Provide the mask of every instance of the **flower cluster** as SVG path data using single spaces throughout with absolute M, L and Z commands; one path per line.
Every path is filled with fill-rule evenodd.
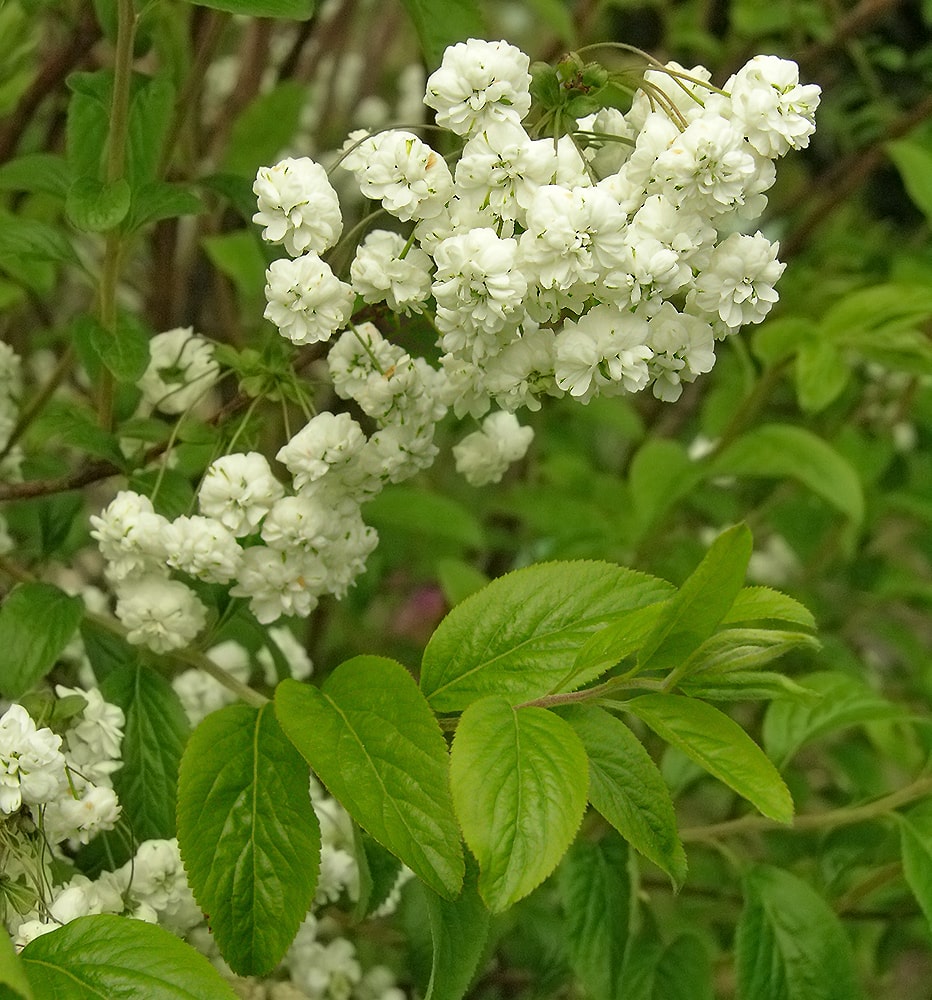
M 212 345 L 189 327 L 170 330 L 156 335 L 149 343 L 150 359 L 147 368 L 137 383 L 145 402 L 165 414 L 182 414 L 197 402 L 215 383 L 219 374 L 219 366 L 214 358 Z

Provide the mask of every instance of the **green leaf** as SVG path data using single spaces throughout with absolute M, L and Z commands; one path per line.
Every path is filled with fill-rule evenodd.
M 209 917 L 212 933 L 224 958 L 238 975 L 267 975 L 280 962 L 314 900 L 321 845 L 319 826 L 309 797 L 307 765 L 279 726 L 271 702 L 257 710 L 238 703 L 208 715 L 190 737 L 179 775 L 178 814 L 178 844 L 195 898 Z
M 110 183 L 101 182 L 94 177 L 83 176 L 77 179 L 70 186 L 67 194 L 65 209 L 69 220 L 77 229 L 88 232 L 106 232 L 116 227 L 126 217 L 131 201 L 131 190 L 127 181 L 122 178 Z
M 19 957 L 15 952 L 9 936 L 4 929 L 0 934 L 0 996 L 5 1000 L 34 1000 L 34 995 Z
M 681 683 L 682 692 L 692 697 L 713 701 L 724 701 L 729 702 L 755 700 L 792 699 L 810 703 L 818 701 L 819 696 L 814 692 L 800 685 L 786 676 L 777 672 L 744 670 L 725 674 L 701 672 L 690 676 Z
M 416 30 L 425 60 L 431 69 L 439 65 L 444 51 L 451 44 L 471 38 L 486 38 L 485 24 L 477 0 L 401 0 Z
M 628 846 L 613 830 L 596 843 L 580 839 L 569 849 L 559 869 L 559 888 L 564 914 L 564 934 L 570 962 L 587 995 L 594 1000 L 615 1000 L 619 993 L 633 905 L 632 882 L 628 869 Z
M 736 966 L 739 995 L 754 1000 L 857 1000 L 862 994 L 856 979 L 850 945 L 838 918 L 820 895 L 798 877 L 775 867 L 759 866 L 744 881 L 745 906 L 738 924 L 736 940 Z
M 712 966 L 707 948 L 695 934 L 682 934 L 664 948 L 646 935 L 633 941 L 627 957 L 622 996 L 623 1000 L 714 1000 Z
M 551 873 L 573 839 L 585 810 L 588 780 L 586 755 L 580 739 L 569 724 L 549 711 L 534 707 L 515 709 L 506 699 L 494 696 L 475 701 L 462 715 L 455 735 L 451 757 L 451 780 L 454 806 L 467 844 L 480 864 L 479 892 L 492 912 L 501 912 L 532 891 Z
M 820 334 L 813 320 L 794 317 L 784 317 L 766 321 L 752 336 L 753 353 L 766 365 L 773 366 L 791 357 L 805 344 L 817 339 Z
M 244 175 L 253 180 L 259 167 L 273 162 L 292 138 L 298 126 L 300 115 L 307 98 L 306 85 L 293 80 L 286 80 L 253 100 L 240 115 L 233 127 L 222 168 L 224 172 Z M 310 5 L 310 0 L 261 0 L 272 5 Z M 220 9 L 231 9 L 222 1 L 215 5 Z M 237 0 L 229 0 L 231 5 L 237 4 Z M 242 6 L 251 6 L 248 2 Z
M 892 283 L 874 285 L 851 292 L 840 299 L 827 311 L 820 324 L 819 335 L 838 343 L 862 346 L 877 342 L 877 337 L 883 337 L 885 348 L 887 339 L 893 334 L 914 328 L 932 315 L 932 290 L 927 286 Z
M 463 560 L 451 558 L 437 559 L 436 566 L 437 575 L 444 597 L 450 607 L 455 606 L 467 597 L 480 590 L 489 583 L 488 577 L 480 570 Z
M 125 172 L 135 197 L 139 189 L 145 184 L 156 180 L 164 140 L 171 121 L 175 102 L 175 89 L 168 73 L 160 73 L 154 76 L 135 75 L 129 116 Z
M 265 282 L 264 274 L 267 264 L 254 233 L 246 230 L 237 230 L 232 232 L 206 237 L 202 240 L 202 245 L 208 257 L 218 270 L 231 280 L 240 296 L 247 302 L 262 299 Z
M 712 633 L 732 605 L 742 587 L 753 544 L 751 534 L 746 525 L 739 524 L 719 535 L 699 565 L 665 606 L 654 630 L 641 648 L 638 660 L 638 669 L 670 670 L 682 666 L 696 650 Z
M 35 220 L 4 213 L 0 217 L 0 261 L 6 258 L 76 264 L 80 262 L 70 242 L 58 228 Z
M 309 20 L 313 15 L 316 4 L 314 0 L 190 0 L 197 5 L 244 16 L 277 18 L 302 21 Z
M 895 718 L 902 714 L 899 708 L 877 694 L 856 678 L 839 672 L 817 672 L 801 678 L 805 686 L 822 697 L 813 704 L 782 701 L 773 703 L 765 714 L 762 734 L 764 747 L 769 755 L 781 768 L 807 743 L 839 730 L 864 722 Z
M 932 810 L 928 801 L 904 814 L 900 813 L 895 814 L 899 821 L 901 852 L 905 879 L 931 927 L 932 925 Z
M 378 908 L 386 901 L 397 883 L 402 866 L 398 859 L 357 825 L 353 824 L 355 854 L 359 870 L 359 894 L 353 911 L 354 919 L 361 920 Z
M 151 181 L 134 190 L 131 207 L 125 222 L 125 230 L 134 231 L 147 224 L 169 218 L 200 214 L 204 209 L 204 205 L 196 194 L 187 188 L 177 184 L 160 181 Z
M 105 459 L 119 467 L 124 466 L 124 458 L 116 435 L 100 427 L 95 414 L 91 408 L 78 402 L 64 399 L 52 399 L 34 421 L 30 430 L 30 440 L 43 445 L 54 439 L 66 445 Z
M 685 448 L 679 442 L 669 439 L 649 439 L 635 454 L 631 462 L 629 473 L 629 485 L 634 511 L 639 528 L 639 538 L 655 523 L 682 497 L 687 494 L 701 474 L 696 464 L 689 458 Z
M 796 391 L 801 409 L 807 413 L 817 413 L 829 406 L 844 390 L 850 378 L 851 370 L 840 351 L 828 339 L 804 343 L 798 352 L 795 364 Z
M 738 438 L 707 466 L 708 476 L 732 475 L 777 478 L 793 477 L 831 504 L 857 524 L 863 519 L 864 503 L 859 477 L 850 464 L 827 442 L 801 427 L 777 424 L 769 424 L 757 428 Z
M 813 636 L 807 633 L 770 629 L 728 628 L 719 631 L 704 642 L 690 660 L 689 679 L 707 680 L 711 674 L 718 675 L 720 679 L 739 671 L 750 670 L 760 667 L 796 648 L 818 649 L 821 645 Z
M 119 382 L 135 383 L 141 376 L 150 362 L 149 341 L 141 327 L 127 317 L 118 317 L 116 330 L 112 332 L 107 330 L 92 316 L 85 314 L 74 320 L 74 336 L 83 338 L 93 352 Z
M 887 151 L 900 173 L 909 196 L 915 204 L 928 218 L 932 220 L 932 152 L 922 144 L 914 140 L 902 139 L 886 144 Z
M 766 587 L 757 586 L 743 588 L 736 597 L 731 607 L 720 622 L 721 626 L 755 621 L 770 620 L 796 624 L 813 630 L 816 626 L 815 619 L 805 606 L 784 594 Z
M 461 1000 L 471 983 L 489 935 L 490 915 L 477 891 L 477 870 L 474 860 L 467 858 L 463 891 L 457 899 L 448 901 L 440 897 L 425 886 L 421 886 L 426 902 L 433 947 L 431 974 L 424 1000 Z
M 66 158 L 72 179 L 83 176 L 100 177 L 104 149 L 107 145 L 113 74 L 111 70 L 100 70 L 95 72 L 74 72 L 67 77 L 66 83 L 72 94 L 68 104 L 66 126 Z
M 665 599 L 673 588 L 665 581 L 604 562 L 575 561 L 538 564 L 503 576 L 455 606 L 439 625 L 425 649 L 421 670 L 421 687 L 435 711 L 458 711 L 485 695 L 502 695 L 516 703 L 538 697 L 557 689 L 573 660 L 590 635 L 625 612 Z
M 77 918 L 56 930 L 33 940 L 21 953 L 21 959 L 36 997 L 42 1000 L 102 1000 L 106 998 L 144 998 L 148 1000 L 235 1000 L 236 994 L 205 957 L 171 933 L 156 925 L 119 916 L 100 914 Z
M 137 660 L 111 670 L 102 683 L 101 690 L 107 700 L 122 707 L 126 717 L 122 747 L 123 767 L 113 774 L 113 783 L 137 841 L 172 838 L 176 834 L 175 809 L 179 766 L 190 729 L 179 699 L 169 682 L 153 670 Z
M 559 712 L 571 725 L 581 740 L 589 759 L 589 799 L 597 811 L 637 850 L 668 874 L 676 887 L 685 881 L 687 866 L 686 856 L 679 839 L 673 802 L 666 782 L 644 747 L 627 725 L 603 709 L 588 705 L 564 706 Z
M 288 679 L 276 687 L 275 706 L 283 729 L 329 790 L 359 824 L 441 895 L 451 899 L 459 892 L 464 872 L 460 837 L 453 812 L 449 783 L 449 760 L 443 735 L 435 718 L 408 671 L 398 662 L 377 656 L 358 656 L 338 666 L 320 689 Z
M 710 773 L 749 801 L 764 815 L 778 822 L 789 823 L 793 816 L 793 804 L 790 794 L 778 772 L 768 758 L 737 723 L 710 705 L 687 697 L 665 694 L 646 694 L 625 703 L 623 707 L 642 720 L 663 739 L 684 752 Z
M 399 529 L 423 537 L 449 540 L 467 548 L 480 548 L 484 543 L 482 527 L 477 517 L 462 504 L 448 497 L 412 487 L 390 486 L 366 504 L 366 520 L 381 532 L 387 528 Z
M 66 162 L 61 156 L 44 153 L 31 153 L 14 159 L 0 165 L 0 190 L 44 193 L 64 198 L 70 185 L 70 176 Z
M 17 585 L 9 594 L 0 609 L 0 691 L 6 699 L 14 700 L 27 692 L 51 670 L 61 652 L 74 635 L 84 614 L 84 603 L 79 597 L 71 597 L 51 584 L 35 582 Z

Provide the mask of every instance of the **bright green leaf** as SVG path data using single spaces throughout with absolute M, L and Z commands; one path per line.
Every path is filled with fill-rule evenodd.
M 719 623 L 723 625 L 731 625 L 755 621 L 770 620 L 792 623 L 811 629 L 816 627 L 815 619 L 805 606 L 784 594 L 766 587 L 756 586 L 743 588 L 736 597 L 731 607 Z
M 819 649 L 820 643 L 813 636 L 807 633 L 771 629 L 727 628 L 717 632 L 704 642 L 690 660 L 689 679 L 707 680 L 712 673 L 720 677 L 740 671 L 756 669 L 784 655 L 792 649 L 801 648 Z
M 860 345 L 865 340 L 876 343 L 878 337 L 883 337 L 883 347 L 891 334 L 914 328 L 932 315 L 932 290 L 928 286 L 893 283 L 872 285 L 853 291 L 839 299 L 826 313 L 820 324 L 820 335 L 839 343 Z
M 111 670 L 102 683 L 102 691 L 106 699 L 122 708 L 126 717 L 122 747 L 123 766 L 113 775 L 113 783 L 136 841 L 172 838 L 175 834 L 175 807 L 179 766 L 190 729 L 178 696 L 168 681 L 155 671 L 136 660 Z
M 898 717 L 902 713 L 899 708 L 876 693 L 860 680 L 839 672 L 817 672 L 801 678 L 804 685 L 822 697 L 814 703 L 801 703 L 790 701 L 776 702 L 769 707 L 764 719 L 762 737 L 768 755 L 782 768 L 798 750 L 811 741 L 859 723 Z
M 528 894 L 553 871 L 572 840 L 585 811 L 588 779 L 586 755 L 580 739 L 568 723 L 547 710 L 532 707 L 515 709 L 502 697 L 488 697 L 474 702 L 462 715 L 454 739 L 451 757 L 451 779 L 454 806 L 467 844 L 480 864 L 479 892 L 492 912 L 501 912 Z
M 701 672 L 685 678 L 680 686 L 683 693 L 692 697 L 712 701 L 734 702 L 739 701 L 790 699 L 810 703 L 818 701 L 819 697 L 816 693 L 800 685 L 785 675 L 772 671 L 761 671 L 744 670 L 725 674 Z
M 641 743 L 627 725 L 603 709 L 588 705 L 562 707 L 560 714 L 570 723 L 581 740 L 589 759 L 589 799 L 593 806 L 632 846 L 668 874 L 676 887 L 683 884 L 686 876 L 687 863 L 685 853 L 679 839 L 673 802 L 668 788 L 660 772 Z
M 205 957 L 171 933 L 156 925 L 115 915 L 101 914 L 77 918 L 58 929 L 31 941 L 20 955 L 36 1000 L 99 1000 L 130 997 L 148 1000 L 235 1000 L 236 994 Z
M 84 614 L 84 604 L 80 598 L 69 596 L 57 587 L 46 583 L 35 582 L 17 585 L 9 594 L 0 609 L 0 691 L 7 699 L 14 700 L 28 691 L 50 671 L 62 651 L 74 635 Z
M 482 38 L 486 37 L 483 17 L 477 0 L 401 0 L 416 30 L 425 59 L 429 67 L 434 68 L 439 65 L 444 51 L 451 44 L 471 38 Z
M 276 709 L 283 729 L 333 795 L 365 830 L 406 864 L 435 891 L 450 899 L 458 893 L 463 879 L 463 858 L 449 788 L 449 759 L 443 735 L 434 716 L 409 673 L 397 661 L 375 656 L 358 656 L 340 665 L 320 688 L 286 679 L 276 690 Z
M 458 711 L 484 695 L 503 695 L 515 703 L 539 697 L 555 689 L 590 635 L 623 613 L 665 599 L 673 589 L 665 581 L 603 562 L 577 561 L 539 564 L 504 575 L 457 605 L 438 626 L 424 652 L 421 673 L 421 687 L 435 711 Z
M 860 481 L 853 467 L 827 442 L 804 428 L 790 425 L 768 424 L 752 430 L 738 438 L 706 467 L 709 476 L 729 475 L 774 478 L 794 478 L 831 504 L 857 524 L 861 522 L 865 509 Z
M 0 992 L 0 996 L 8 997 L 12 1000 L 34 1000 L 34 995 L 19 957 L 15 952 L 9 936 L 4 929 L 0 934 Z
M 66 195 L 71 182 L 67 164 L 61 156 L 44 153 L 31 153 L 14 159 L 0 165 L 0 190 L 48 193 L 63 199 Z
M 796 389 L 801 409 L 807 413 L 818 413 L 831 404 L 844 390 L 850 378 L 851 370 L 840 351 L 828 339 L 804 343 L 796 356 L 795 369 Z
M 644 642 L 638 657 L 638 669 L 670 670 L 682 666 L 711 634 L 732 605 L 742 586 L 753 545 L 751 534 L 746 525 L 740 523 L 719 535 L 699 565 L 665 606 L 653 631 Z
M 178 802 L 178 841 L 188 877 L 197 902 L 209 916 L 212 933 L 224 958 L 239 975 L 267 975 L 280 962 L 315 898 L 321 843 L 319 826 L 308 794 L 308 771 L 305 762 L 282 731 L 270 703 L 257 710 L 245 705 L 231 705 L 206 717 L 191 736 L 180 770 Z
M 662 738 L 688 755 L 706 770 L 753 804 L 764 815 L 781 823 L 790 823 L 793 815 L 793 804 L 790 794 L 778 772 L 768 758 L 740 726 L 722 712 L 703 702 L 682 696 L 665 694 L 646 694 L 625 703 L 624 708 L 641 719 Z
M 745 878 L 745 906 L 737 927 L 736 962 L 739 995 L 748 1000 L 857 1000 L 862 994 L 856 980 L 850 945 L 838 918 L 821 896 L 797 876 L 774 867 L 759 866 Z
M 431 932 L 433 949 L 431 974 L 424 1000 L 462 1000 L 476 971 L 477 964 L 483 953 L 489 933 L 490 915 L 477 891 L 477 868 L 472 858 L 467 858 L 466 873 L 463 890 L 457 900 L 447 901 L 423 886 Z
M 619 993 L 632 914 L 632 882 L 628 869 L 628 846 L 613 830 L 596 843 L 580 839 L 569 849 L 559 869 L 559 888 L 564 914 L 564 931 L 567 950 L 571 964 L 587 995 L 594 1000 L 615 1000 Z

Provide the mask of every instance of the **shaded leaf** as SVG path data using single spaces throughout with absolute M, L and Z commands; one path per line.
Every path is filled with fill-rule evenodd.
M 439 65 L 444 51 L 451 44 L 471 38 L 485 38 L 484 21 L 477 0 L 401 0 L 416 30 L 425 59 L 429 67 L 433 68 Z

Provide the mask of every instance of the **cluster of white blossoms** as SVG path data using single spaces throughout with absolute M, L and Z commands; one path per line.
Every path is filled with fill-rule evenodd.
M 188 328 L 173 329 L 156 335 L 149 342 L 150 359 L 147 368 L 137 383 L 145 402 L 163 413 L 171 415 L 184 413 L 191 407 L 216 383 L 220 371 L 211 343 Z

